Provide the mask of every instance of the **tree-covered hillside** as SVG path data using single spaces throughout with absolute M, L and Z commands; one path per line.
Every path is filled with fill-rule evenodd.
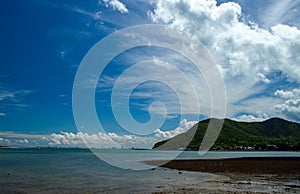
M 243 149 L 250 150 L 300 150 L 300 124 L 288 121 L 278 118 L 274 118 L 261 122 L 239 122 L 227 119 L 225 119 L 222 130 L 212 149 L 217 150 L 239 150 Z M 185 148 L 191 150 L 198 150 L 208 125 L 209 119 L 199 122 L 199 123 L 186 132 L 167 140 L 155 144 L 153 148 L 161 150 L 173 150 Z

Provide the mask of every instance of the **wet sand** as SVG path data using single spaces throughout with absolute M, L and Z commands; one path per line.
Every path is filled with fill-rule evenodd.
M 215 173 L 226 173 L 261 174 L 300 174 L 300 157 L 252 157 L 250 158 L 242 158 L 220 159 L 212 159 L 190 160 L 174 160 L 162 165 L 161 167 L 187 171 L 193 171 Z M 156 165 L 162 163 L 161 161 L 145 161 L 145 163 L 152 165 Z
M 248 193 L 300 193 L 300 157 L 274 157 L 258 158 L 251 158 L 220 159 L 185 160 L 173 160 L 160 167 L 178 170 L 178 174 L 187 173 L 184 171 L 195 171 L 205 173 L 212 173 L 223 177 L 223 180 L 215 180 L 207 181 L 197 185 L 190 184 L 183 187 L 178 187 L 171 189 L 163 189 L 154 193 L 158 194 L 171 193 Z M 163 161 L 146 161 L 146 163 L 152 165 L 161 164 Z

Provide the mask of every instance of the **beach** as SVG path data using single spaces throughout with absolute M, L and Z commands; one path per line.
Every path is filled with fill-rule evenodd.
M 191 171 L 207 172 L 212 173 L 236 173 L 255 174 L 259 173 L 270 174 L 285 174 L 283 175 L 291 174 L 300 175 L 300 157 L 251 157 L 247 158 L 240 158 L 222 159 L 218 159 L 180 160 L 173 160 L 166 163 L 161 166 L 163 167 L 180 170 Z M 147 164 L 155 165 L 161 163 L 161 161 L 146 161 Z
M 177 170 L 180 174 L 189 171 L 207 173 L 212 173 L 216 175 L 223 176 L 223 180 L 214 180 L 202 183 L 201 185 L 179 188 L 172 190 L 164 190 L 156 193 L 300 193 L 300 157 L 251 157 L 249 158 L 214 159 L 184 160 L 175 160 L 165 163 L 161 167 Z M 146 161 L 146 163 L 152 165 L 161 164 L 163 161 Z

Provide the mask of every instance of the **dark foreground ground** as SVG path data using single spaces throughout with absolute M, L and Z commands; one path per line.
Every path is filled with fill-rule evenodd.
M 221 159 L 213 159 L 191 160 L 174 160 L 160 166 L 163 167 L 180 170 L 191 171 L 196 171 L 214 173 L 232 173 L 261 174 L 281 174 L 279 175 L 288 174 L 295 174 L 300 176 L 300 157 L 254 157 L 250 158 L 243 158 Z M 162 162 L 160 161 L 146 161 L 147 164 L 156 165 Z
M 174 160 L 160 166 L 163 167 L 178 170 L 178 173 L 185 173 L 185 171 L 194 171 L 206 173 L 212 173 L 218 175 L 223 176 L 225 180 L 211 181 L 206 182 L 199 185 L 179 188 L 171 190 L 162 189 L 160 192 L 156 192 L 156 194 L 175 193 L 222 193 L 280 193 L 300 193 L 300 157 L 278 157 L 256 158 L 251 158 L 218 159 L 188 160 Z M 147 164 L 155 165 L 162 164 L 162 161 L 146 161 Z

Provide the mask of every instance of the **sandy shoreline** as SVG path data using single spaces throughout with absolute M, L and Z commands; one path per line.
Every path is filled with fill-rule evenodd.
M 187 171 L 193 171 L 213 173 L 232 173 L 255 174 L 300 174 L 300 157 L 251 157 L 247 158 L 241 158 L 219 159 L 210 159 L 188 160 L 176 160 L 170 161 L 162 165 L 161 167 Z M 145 161 L 146 164 L 155 165 L 155 166 L 162 163 L 162 161 L 157 161 Z
M 178 170 L 179 173 L 186 173 L 183 171 L 192 171 L 210 173 L 227 177 L 222 181 L 211 181 L 203 183 L 194 187 L 188 186 L 171 190 L 162 190 L 159 192 L 154 192 L 158 194 L 171 193 L 257 193 L 300 193 L 300 157 L 253 157 L 251 158 L 218 159 L 187 160 L 173 160 L 161 166 L 166 168 Z M 152 165 L 161 164 L 163 161 L 145 161 L 145 163 Z

